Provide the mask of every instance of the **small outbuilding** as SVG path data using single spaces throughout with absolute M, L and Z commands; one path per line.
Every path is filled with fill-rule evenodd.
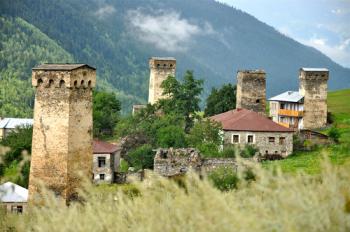
M 120 163 L 120 152 L 121 150 L 119 146 L 114 144 L 98 140 L 94 140 L 93 143 L 93 181 L 96 183 L 112 183 L 115 181 L 116 173 L 119 169 Z
M 285 157 L 289 155 L 293 152 L 293 134 L 294 130 L 289 128 L 284 127 L 274 122 L 268 118 L 257 113 L 246 109 L 235 109 L 210 117 L 210 119 L 221 123 L 223 132 L 223 146 L 236 145 L 240 147 L 250 145 L 256 147 L 262 156 L 278 156 Z
M 26 210 L 28 197 L 28 190 L 18 185 L 11 182 L 7 182 L 1 185 L 0 186 L 0 201 L 1 205 L 5 208 L 7 212 L 18 213 L 22 213 Z

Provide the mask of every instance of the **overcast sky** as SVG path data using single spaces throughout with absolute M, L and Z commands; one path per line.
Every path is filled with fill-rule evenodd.
M 274 27 L 281 32 L 291 37 L 304 44 L 315 47 L 338 63 L 346 67 L 350 67 L 350 0 L 217 0 L 223 2 L 242 10 L 254 16 L 260 20 Z

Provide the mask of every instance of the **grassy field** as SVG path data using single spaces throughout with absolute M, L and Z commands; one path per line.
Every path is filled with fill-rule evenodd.
M 324 156 L 329 158 L 333 164 L 342 165 L 346 165 L 350 164 L 350 89 L 328 92 L 328 111 L 331 113 L 334 120 L 334 124 L 340 131 L 341 135 L 339 144 L 321 148 L 311 152 L 296 152 L 286 159 L 278 161 L 269 161 L 264 163 L 263 166 L 268 168 L 269 167 L 279 166 L 284 172 L 290 172 L 303 171 L 310 174 L 319 173 L 321 168 L 320 161 Z M 322 132 L 327 133 L 327 129 Z

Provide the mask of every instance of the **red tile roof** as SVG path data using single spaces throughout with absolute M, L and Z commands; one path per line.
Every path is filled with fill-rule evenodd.
M 246 131 L 267 132 L 293 132 L 293 130 L 282 126 L 263 116 L 255 112 L 245 109 L 235 109 L 227 112 L 212 116 L 210 119 L 214 120 L 221 123 L 223 130 L 230 131 Z
M 98 140 L 94 140 L 93 143 L 93 153 L 96 154 L 108 154 L 116 152 L 120 148 L 117 145 L 108 143 L 103 141 Z

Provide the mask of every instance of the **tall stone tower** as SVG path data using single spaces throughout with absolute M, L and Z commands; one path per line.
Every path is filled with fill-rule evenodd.
M 175 76 L 176 66 L 176 59 L 171 57 L 152 57 L 149 61 L 150 72 L 149 89 L 149 96 L 148 101 L 151 105 L 152 104 L 156 103 L 159 99 L 166 97 L 162 95 L 163 91 L 161 87 L 162 82 L 167 79 L 168 76 Z
M 327 91 L 328 85 L 329 73 L 328 69 L 322 68 L 301 68 L 299 76 L 299 92 L 304 98 L 304 109 L 303 124 L 303 128 L 308 129 L 313 129 L 320 128 L 326 126 L 327 122 Z
M 36 87 L 34 115 L 32 150 L 30 176 L 29 183 L 29 199 L 30 203 L 35 202 L 40 194 L 39 183 L 54 191 L 57 196 L 61 196 L 68 202 L 77 197 L 76 190 L 80 184 L 82 176 L 90 179 L 92 174 L 92 89 L 96 83 L 96 69 L 84 64 L 43 64 L 32 69 L 32 85 Z
M 242 108 L 254 111 L 265 115 L 266 99 L 266 81 L 265 72 L 262 70 L 245 70 L 243 71 L 238 71 L 237 76 L 237 85 L 236 104 L 236 108 Z

